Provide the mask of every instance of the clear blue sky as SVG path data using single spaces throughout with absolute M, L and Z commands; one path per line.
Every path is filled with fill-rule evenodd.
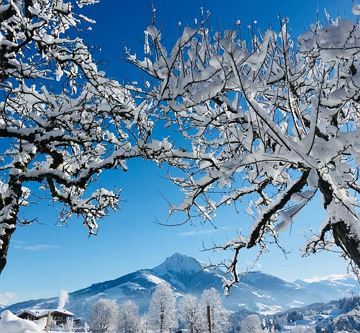
M 39 222 L 30 226 L 18 228 L 13 239 L 9 255 L 9 262 L 0 278 L 0 304 L 4 299 L 4 293 L 15 293 L 12 301 L 56 295 L 61 288 L 71 291 L 84 287 L 92 283 L 114 278 L 137 269 L 156 266 L 167 256 L 177 252 L 192 255 L 205 262 L 212 257 L 214 262 L 224 255 L 200 251 L 203 243 L 210 245 L 213 240 L 220 242 L 232 237 L 243 225 L 251 223 L 245 214 L 237 215 L 233 208 L 222 209 L 216 219 L 217 231 L 208 225 L 194 227 L 190 225 L 169 228 L 158 225 L 155 221 L 166 221 L 168 204 L 163 197 L 174 203 L 179 203 L 182 194 L 165 178 L 166 171 L 148 162 L 131 160 L 128 173 L 108 172 L 102 178 L 102 185 L 123 189 L 121 209 L 102 221 L 99 236 L 88 238 L 87 231 L 78 220 L 64 226 L 57 226 L 57 209 L 45 200 L 31 206 L 27 212 L 30 216 L 39 218 Z M 140 55 L 143 49 L 144 30 L 151 21 L 151 6 L 157 7 L 157 21 L 166 39 L 172 41 L 178 34 L 178 21 L 191 24 L 199 14 L 201 6 L 213 13 L 210 20 L 213 26 L 228 29 L 238 18 L 246 25 L 257 19 L 260 28 L 278 27 L 277 15 L 289 17 L 292 34 L 296 36 L 302 32 L 316 19 L 318 10 L 322 19 L 324 7 L 332 15 L 351 16 L 352 0 L 304 0 L 300 1 L 284 0 L 206 0 L 153 0 L 122 0 L 118 1 L 102 0 L 100 4 L 86 10 L 87 14 L 98 21 L 91 32 L 85 36 L 89 43 L 102 49 L 96 54 L 107 74 L 123 82 L 140 79 L 139 73 L 123 60 L 124 56 L 123 47 L 127 46 Z M 257 268 L 289 280 L 338 273 L 346 273 L 346 266 L 336 254 L 320 254 L 314 257 L 301 259 L 298 250 L 305 241 L 303 234 L 312 226 L 321 223 L 322 214 L 321 201 L 315 200 L 296 221 L 291 233 L 287 230 L 281 237 L 287 250 L 293 250 L 286 260 L 278 249 L 274 249 L 261 260 Z M 242 257 L 245 263 L 249 261 L 253 252 Z

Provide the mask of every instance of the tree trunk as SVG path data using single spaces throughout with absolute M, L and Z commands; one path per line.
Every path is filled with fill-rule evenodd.
M 1 198 L 0 205 L 0 211 L 1 215 L 6 217 L 2 220 L 0 220 L 0 275 L 3 270 L 7 262 L 7 256 L 9 248 L 11 238 L 16 228 L 16 224 L 20 205 L 20 200 L 22 192 L 21 186 L 22 188 L 21 182 L 16 179 L 16 177 L 10 176 L 8 187 L 9 187 L 8 194 L 5 198 Z
M 162 333 L 163 331 L 163 327 L 164 329 L 163 325 L 164 327 L 164 315 L 161 311 L 160 316 L 160 332 Z
M 357 235 L 352 232 L 350 227 L 343 221 L 339 221 L 338 223 L 332 225 L 333 234 L 336 245 L 342 248 L 346 255 L 354 262 L 356 266 L 360 269 L 360 239 Z
M 358 269 L 360 269 L 360 236 L 356 231 L 352 233 L 351 227 L 342 220 L 338 220 L 340 221 L 328 225 L 332 230 L 335 243 L 343 250 L 345 255 L 354 262 Z M 324 201 L 324 205 L 325 211 L 334 199 L 334 194 L 331 186 L 329 182 L 321 177 L 322 176 L 318 173 L 319 177 L 319 181 L 318 185 L 320 190 L 323 195 Z
M 3 229 L 5 230 L 4 234 L 0 236 L 0 242 L 2 242 L 2 245 L 0 251 L 0 275 L 3 270 L 7 262 L 7 256 L 11 237 L 14 231 L 15 231 L 15 223 L 10 224 L 13 225 L 14 225 L 14 228 L 10 229 Z M 9 222 L 4 222 L 7 223 Z
M 212 329 L 211 314 L 211 309 L 209 304 L 207 307 L 207 313 L 208 329 L 209 333 L 212 333 Z

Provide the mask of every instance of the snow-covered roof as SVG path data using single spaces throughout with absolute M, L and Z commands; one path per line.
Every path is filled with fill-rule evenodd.
M 71 312 L 67 310 L 63 309 L 25 309 L 27 310 L 23 310 L 18 313 L 17 316 L 19 316 L 26 313 L 38 318 L 40 318 L 48 315 L 49 311 L 52 315 L 52 313 L 58 313 L 62 314 L 66 316 L 73 316 L 75 315 Z

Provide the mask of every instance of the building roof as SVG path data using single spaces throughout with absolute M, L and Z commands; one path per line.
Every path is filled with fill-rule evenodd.
M 33 316 L 37 318 L 41 318 L 47 316 L 49 312 L 52 314 L 57 313 L 61 314 L 65 316 L 73 316 L 75 315 L 71 312 L 64 309 L 25 309 L 27 310 L 23 310 L 18 313 L 17 312 L 17 316 L 20 316 L 24 314 L 28 314 Z

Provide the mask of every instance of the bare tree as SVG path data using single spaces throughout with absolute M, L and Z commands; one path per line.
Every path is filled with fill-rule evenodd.
M 266 251 L 268 241 L 278 243 L 278 235 L 316 195 L 322 197 L 326 219 L 318 232 L 307 240 L 305 255 L 337 245 L 356 271 L 360 264 L 359 203 L 357 197 L 360 192 L 359 175 L 360 132 L 359 128 L 360 72 L 360 26 L 348 20 L 336 19 L 323 27 L 317 22 L 295 42 L 289 36 L 287 19 L 280 20 L 280 33 L 269 30 L 253 37 L 250 44 L 239 37 L 239 26 L 229 31 L 211 33 L 204 18 L 196 28 L 186 27 L 171 49 L 167 49 L 162 42 L 160 31 L 152 25 L 146 29 L 145 56 L 141 61 L 129 53 L 129 60 L 150 76 L 144 88 L 136 88 L 149 103 L 149 113 L 158 119 L 162 119 L 171 130 L 177 127 L 184 140 L 162 140 L 162 151 L 156 153 L 156 160 L 170 164 L 179 170 L 172 179 L 185 193 L 185 200 L 178 206 L 172 206 L 171 212 L 185 212 L 188 221 L 198 217 L 210 222 L 217 208 L 242 201 L 249 204 L 247 211 L 254 220 L 252 228 L 217 248 L 234 251 L 225 267 L 233 276 L 226 284 L 226 289 L 238 281 L 237 264 L 240 250 L 258 246 L 261 254 Z M 144 151 L 152 149 L 155 145 L 144 144 Z
M 135 107 L 127 91 L 115 81 L 107 79 L 98 68 L 89 50 L 79 35 L 92 21 L 79 12 L 79 7 L 99 1 L 93 0 L 2 0 L 0 8 L 0 136 L 1 140 L 0 179 L 0 273 L 5 266 L 11 237 L 19 223 L 28 224 L 32 221 L 28 218 L 20 218 L 20 209 L 34 201 L 33 192 L 38 188 L 64 207 L 60 215 L 60 221 L 65 222 L 74 215 L 81 217 L 90 234 L 96 234 L 98 226 L 97 221 L 108 213 L 108 209 L 116 209 L 120 194 L 101 188 L 89 190 L 89 184 L 96 181 L 102 170 L 118 167 L 126 171 L 126 160 L 138 156 L 135 136 L 146 140 L 150 124 L 141 114 L 141 106 Z
M 171 288 L 168 284 L 159 284 L 155 289 L 151 297 L 147 319 L 149 324 L 151 328 L 160 332 L 164 332 L 176 328 L 177 324 L 176 315 L 176 300 L 173 292 Z

